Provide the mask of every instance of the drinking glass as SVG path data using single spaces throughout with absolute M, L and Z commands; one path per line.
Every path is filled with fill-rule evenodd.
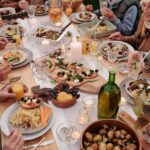
M 30 19 L 35 17 L 35 10 L 34 5 L 30 5 L 27 11 L 28 11 L 28 15 Z
M 107 8 L 108 4 L 107 0 L 100 0 L 100 12 L 101 10 L 101 13 L 103 8 Z
M 118 55 L 118 51 L 117 50 L 113 50 L 109 49 L 107 53 L 108 55 L 108 61 L 111 62 L 110 69 L 111 70 L 112 70 L 112 66 L 115 61 L 117 60 Z
M 62 4 L 60 0 L 51 0 L 50 3 L 49 8 L 48 15 L 50 19 L 53 23 L 61 22 L 62 16 L 63 15 L 62 10 L 63 12 Z

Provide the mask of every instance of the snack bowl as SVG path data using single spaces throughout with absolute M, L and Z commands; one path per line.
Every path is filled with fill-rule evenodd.
M 56 99 L 52 99 L 52 103 L 57 107 L 62 108 L 67 108 L 71 107 L 76 104 L 77 99 L 73 97 L 72 99 L 69 99 L 64 102 L 60 101 Z
M 81 149 L 82 150 L 86 150 L 86 148 L 91 146 L 91 145 L 97 143 L 93 141 L 95 140 L 99 140 L 94 137 L 99 136 L 101 136 L 101 138 L 105 137 L 105 139 L 101 139 L 99 143 L 100 143 L 99 146 L 101 146 L 101 142 L 102 143 L 103 143 L 102 145 L 108 145 L 108 143 L 109 143 L 116 138 L 117 140 L 116 134 L 119 130 L 120 134 L 120 138 L 122 136 L 121 133 L 123 134 L 121 130 L 123 130 L 124 134 L 124 138 L 122 138 L 122 142 L 124 140 L 128 140 L 125 142 L 129 142 L 129 139 L 125 139 L 128 134 L 130 134 L 131 138 L 130 140 L 133 139 L 132 141 L 134 141 L 134 147 L 135 145 L 137 150 L 141 150 L 141 144 L 138 136 L 135 131 L 126 124 L 118 120 L 110 119 L 107 120 L 103 120 L 94 122 L 87 127 L 85 129 L 82 134 L 81 139 L 80 145 Z M 116 147 L 116 146 L 121 148 L 121 144 L 119 147 L 119 144 L 113 144 L 113 148 Z M 108 132 L 112 132 L 115 134 L 111 134 L 114 136 L 110 136 L 110 133 Z M 104 131 L 102 135 L 102 130 L 105 130 L 105 133 Z M 92 141 L 91 142 L 87 141 L 87 139 Z M 131 142 L 130 146 L 132 144 Z M 87 144 L 88 144 L 90 145 L 86 145 Z M 127 146 L 126 144 L 125 146 Z M 109 139 L 109 142 L 108 141 Z M 98 144 L 98 141 L 97 142 Z
M 69 8 L 70 7 L 70 3 L 71 4 L 71 8 L 74 10 L 76 10 L 78 7 L 79 9 L 79 7 L 83 1 L 84 0 L 73 0 L 72 5 L 71 2 L 71 0 L 62 0 L 62 4 L 64 8 Z
M 42 103 L 42 99 L 38 97 L 30 97 L 26 96 L 22 98 L 21 99 L 19 102 L 20 106 L 24 109 L 26 109 L 26 110 L 35 108 L 39 107 Z

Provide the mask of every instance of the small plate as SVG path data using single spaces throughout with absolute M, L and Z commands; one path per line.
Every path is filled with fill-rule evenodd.
M 76 14 L 75 18 L 80 21 L 84 22 L 88 22 L 93 20 L 97 17 L 96 16 L 94 13 L 88 12 L 80 12 Z M 88 20 L 85 19 L 80 17 L 80 15 L 85 15 L 87 13 L 91 15 L 91 18 Z

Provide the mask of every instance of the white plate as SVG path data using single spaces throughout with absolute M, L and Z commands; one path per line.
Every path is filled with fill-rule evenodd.
M 7 10 L 8 10 L 12 13 L 10 15 L 17 13 L 16 12 L 14 8 L 12 7 L 6 7 L 4 8 L 0 8 L 0 12 Z M 4 16 L 10 16 L 8 15 L 1 15 Z
M 14 103 L 16 104 L 13 104 L 7 108 L 4 112 L 1 117 L 0 124 L 2 132 L 7 136 L 9 136 L 11 131 L 10 127 L 9 126 L 9 117 L 10 117 L 12 112 L 18 108 L 18 103 Z M 53 122 L 53 117 L 52 115 L 52 119 L 51 119 L 46 127 L 38 132 L 37 132 L 33 134 L 23 134 L 23 138 L 25 141 L 34 139 L 39 137 L 46 133 L 51 127 Z M 44 103 L 45 106 L 50 107 L 48 104 Z
M 13 65 L 17 65 L 25 61 L 27 57 L 27 55 L 21 50 L 7 50 L 10 51 L 19 51 L 23 57 L 20 61 L 12 64 Z M 6 52 L 7 54 L 7 51 L 5 52 L 1 55 L 5 55 Z
M 99 50 L 102 55 L 106 58 L 107 58 L 107 55 L 104 55 L 104 52 L 102 52 L 102 48 L 106 45 L 111 42 L 113 44 L 119 44 L 126 45 L 128 49 L 128 52 L 134 51 L 134 48 L 129 44 L 125 42 L 119 41 L 103 41 L 100 45 Z M 121 60 L 128 57 L 128 55 L 126 56 L 117 58 L 117 60 Z
M 87 22 L 94 20 L 96 17 L 97 16 L 93 13 L 89 12 L 80 12 L 76 14 L 75 17 L 76 19 L 80 21 Z M 87 13 L 91 14 L 91 16 L 90 20 L 86 20 L 82 18 L 81 19 L 79 15 L 81 14 L 85 15 L 83 14 Z
M 132 102 L 129 98 L 129 100 L 127 99 L 128 102 L 132 104 L 135 104 L 134 101 L 135 98 L 128 89 L 129 85 L 130 82 L 134 80 L 130 80 L 126 82 L 125 86 L 125 90 L 129 96 L 133 98 L 133 100 Z M 150 80 L 147 80 L 148 83 L 150 83 Z

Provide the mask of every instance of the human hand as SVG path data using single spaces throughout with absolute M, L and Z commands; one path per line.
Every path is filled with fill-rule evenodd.
M 102 15 L 113 21 L 114 19 L 115 21 L 116 17 L 112 10 L 109 9 L 104 7 L 103 9 L 102 7 Z
M 86 11 L 91 11 L 92 13 L 93 9 L 93 6 L 91 5 L 86 5 Z
M 12 93 L 11 91 L 12 85 L 8 85 L 4 88 L 2 88 L 4 89 L 0 91 L 0 101 L 4 101 L 10 98 L 16 98 L 16 94 Z
M 3 50 L 7 43 L 8 42 L 5 38 L 1 37 L 0 38 L 0 50 Z
M 24 10 L 26 10 L 29 6 L 29 2 L 24 0 L 20 0 L 22 1 L 19 1 L 19 7 Z
M 0 64 L 0 81 L 5 80 L 3 79 L 7 78 L 8 74 L 11 72 L 11 65 L 7 63 L 4 62 L 3 64 Z
M 142 57 L 139 52 L 135 51 L 131 52 L 130 52 L 128 56 L 128 66 L 130 67 L 136 62 L 141 62 L 142 61 Z
M 108 38 L 112 40 L 125 41 L 125 36 L 124 36 L 119 32 L 114 32 L 116 33 L 112 33 Z
M 4 141 L 3 146 L 3 150 L 22 150 L 23 148 L 24 143 L 22 135 L 20 131 L 16 129 L 13 129 L 10 135 L 7 140 Z

